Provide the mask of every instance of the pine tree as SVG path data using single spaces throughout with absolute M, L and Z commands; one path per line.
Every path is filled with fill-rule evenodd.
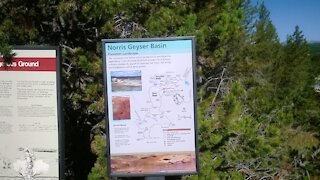
M 227 1 L 215 0 L 199 1 L 193 0 L 103 1 L 99 0 L 85 1 L 67 0 L 35 1 L 3 0 L 0 4 L 0 52 L 4 55 L 10 53 L 10 45 L 46 44 L 53 45 L 61 45 L 63 49 L 63 80 L 66 151 L 66 179 L 108 179 L 106 170 L 107 162 L 105 155 L 106 149 L 106 137 L 104 123 L 104 104 L 102 78 L 101 38 L 122 38 L 161 37 L 187 35 L 195 35 L 197 40 L 197 70 L 198 74 L 200 159 L 201 170 L 199 176 L 185 176 L 184 179 L 229 179 L 260 178 L 264 177 L 298 179 L 310 177 L 315 179 L 319 178 L 319 132 L 320 102 L 319 95 L 313 89 L 314 79 L 320 74 L 317 70 L 318 60 L 314 57 L 311 65 L 307 43 L 298 27 L 285 44 L 280 44 L 277 34 L 265 6 L 251 7 L 248 0 L 233 0 Z
M 297 95 L 301 94 L 304 89 L 305 89 L 306 83 L 308 79 L 310 63 L 310 56 L 308 47 L 307 42 L 304 37 L 298 26 L 296 26 L 294 33 L 290 36 L 288 36 L 286 44 L 284 49 L 285 53 L 285 57 L 280 61 L 278 67 L 279 71 L 277 75 L 278 80 L 277 85 L 280 89 L 280 98 L 287 98 L 292 99 L 297 98 Z
M 262 4 L 254 9 L 251 8 L 247 13 L 253 13 L 253 14 L 246 15 L 252 18 L 251 20 L 253 21 L 251 25 L 247 25 L 247 36 L 246 43 L 238 58 L 234 63 L 234 67 L 236 75 L 241 75 L 239 76 L 246 87 L 248 91 L 248 106 L 252 115 L 260 121 L 266 120 L 270 112 L 274 107 L 275 103 L 273 79 L 274 64 L 279 60 L 283 53 L 283 51 L 277 35 L 276 30 L 269 17 L 270 13 L 263 4 Z

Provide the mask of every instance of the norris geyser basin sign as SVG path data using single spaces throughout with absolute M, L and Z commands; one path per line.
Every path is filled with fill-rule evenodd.
M 149 39 L 113 40 L 103 40 L 105 87 L 107 114 L 108 143 L 109 173 L 112 176 L 158 175 L 189 174 L 197 173 L 198 169 L 197 156 L 196 124 L 195 73 L 195 68 L 194 39 L 191 37 L 183 37 L 181 38 Z

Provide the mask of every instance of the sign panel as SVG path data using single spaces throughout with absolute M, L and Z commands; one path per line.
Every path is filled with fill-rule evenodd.
M 181 38 L 150 39 L 116 40 L 103 40 L 104 60 L 104 67 L 107 101 L 106 100 L 107 112 L 107 120 L 109 156 L 109 172 L 111 176 L 133 176 L 193 174 L 197 172 L 196 103 L 195 92 L 196 94 L 194 75 L 195 77 L 194 62 L 195 58 L 194 49 L 194 40 L 191 36 Z
M 57 47 L 18 47 L 12 51 L 17 53 L 11 64 L 6 65 L 0 57 L 0 140 L 1 144 L 0 149 L 0 179 L 18 179 L 55 180 L 59 179 L 61 173 L 59 163 L 59 136 L 60 104 L 59 78 L 60 74 L 59 51 Z

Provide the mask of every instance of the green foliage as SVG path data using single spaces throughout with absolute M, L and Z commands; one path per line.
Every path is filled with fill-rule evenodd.
M 203 170 L 199 176 L 200 179 L 211 179 L 232 177 L 235 178 L 244 178 L 241 174 L 236 172 L 232 172 L 232 167 L 228 166 L 235 166 L 235 161 L 242 157 L 244 160 L 247 156 L 245 152 L 240 148 L 247 148 L 244 150 L 251 149 L 248 145 L 255 146 L 251 140 L 255 136 L 256 124 L 249 116 L 243 117 L 240 113 L 243 107 L 241 105 L 245 99 L 245 91 L 239 82 L 236 82 L 232 87 L 229 95 L 226 96 L 222 105 L 217 109 L 216 116 L 212 119 L 204 119 L 200 121 L 200 144 L 202 168 Z M 259 137 L 255 141 L 255 143 L 259 143 Z M 228 176 L 225 172 L 231 173 Z M 230 167 L 230 172 L 228 170 Z
M 319 141 L 312 133 L 308 132 L 303 132 L 295 130 L 291 131 L 293 132 L 289 132 L 290 139 L 289 137 L 287 142 L 289 146 L 293 149 L 298 151 L 302 151 L 306 149 L 310 149 L 319 145 Z
M 93 153 L 94 153 L 97 155 L 97 159 L 94 166 L 91 170 L 91 172 L 88 177 L 89 180 L 94 180 L 109 179 L 107 173 L 107 164 L 105 154 L 106 156 L 106 148 L 107 148 L 106 144 L 106 140 L 105 136 L 100 136 L 96 135 L 95 137 L 94 135 L 94 140 L 91 145 Z
M 308 48 L 307 43 L 302 33 L 299 29 L 299 27 L 296 27 L 295 31 L 292 36 L 288 36 L 287 43 L 284 50 L 286 55 L 281 61 L 279 67 L 280 71 L 277 75 L 279 80 L 277 85 L 282 87 L 279 93 L 280 97 L 282 94 L 283 98 L 296 98 L 295 95 L 301 94 L 305 89 L 308 79 L 310 63 L 309 49 Z
M 100 39 L 105 38 L 122 38 L 163 37 L 181 35 L 196 36 L 198 90 L 199 103 L 198 107 L 200 163 L 200 174 L 196 176 L 184 176 L 183 179 L 257 179 L 261 178 L 280 179 L 316 179 L 320 177 L 319 140 L 320 116 L 320 97 L 314 86 L 320 85 L 320 61 L 318 44 L 308 45 L 298 26 L 288 38 L 285 44 L 281 44 L 269 16 L 270 14 L 264 5 L 251 6 L 248 0 L 208 0 L 204 1 L 186 0 L 175 1 L 164 0 L 160 1 L 152 0 L 147 1 L 135 0 L 97 0 L 87 1 L 67 0 L 47 1 L 43 0 L 33 1 L 5 0 L 0 2 L 0 53 L 6 57 L 12 57 L 10 45 L 39 44 L 61 45 L 63 49 L 63 89 L 66 142 L 66 179 L 87 179 L 87 174 L 89 179 L 107 179 L 106 144 L 104 121 L 104 108 L 101 48 Z
M 146 28 L 150 31 L 150 35 L 153 36 L 159 36 L 163 35 L 168 36 L 175 34 L 174 33 L 178 28 L 178 27 L 182 21 L 182 17 L 181 16 L 177 16 L 175 11 L 176 10 L 165 7 L 161 7 L 157 12 L 147 20 L 146 24 Z
M 12 52 L 12 47 L 8 44 L 7 39 L 4 33 L 0 30 L 0 57 L 1 55 L 3 59 L 6 64 L 10 64 L 15 54 L 13 53 Z
M 316 56 L 320 55 L 320 43 L 319 42 L 315 42 L 313 43 L 309 43 L 308 45 L 310 50 L 310 54 L 314 56 Z
M 197 15 L 193 13 L 188 15 L 187 16 L 185 19 L 181 19 L 184 21 L 184 24 L 178 29 L 176 33 L 178 37 L 179 36 L 183 36 L 194 35 L 196 33 L 196 29 Z

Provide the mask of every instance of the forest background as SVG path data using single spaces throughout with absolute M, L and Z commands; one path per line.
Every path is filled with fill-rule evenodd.
M 298 26 L 294 29 L 285 42 L 281 44 L 264 3 L 253 7 L 248 0 L 146 0 L 89 0 L 1 0 L 0 5 L 0 52 L 9 57 L 11 45 L 60 45 L 63 50 L 63 94 L 65 133 L 65 179 L 108 179 L 106 168 L 106 143 L 103 87 L 101 39 L 188 36 L 196 36 L 198 113 L 200 162 L 200 174 L 195 176 L 171 177 L 178 179 L 320 179 L 320 43 L 309 44 Z

